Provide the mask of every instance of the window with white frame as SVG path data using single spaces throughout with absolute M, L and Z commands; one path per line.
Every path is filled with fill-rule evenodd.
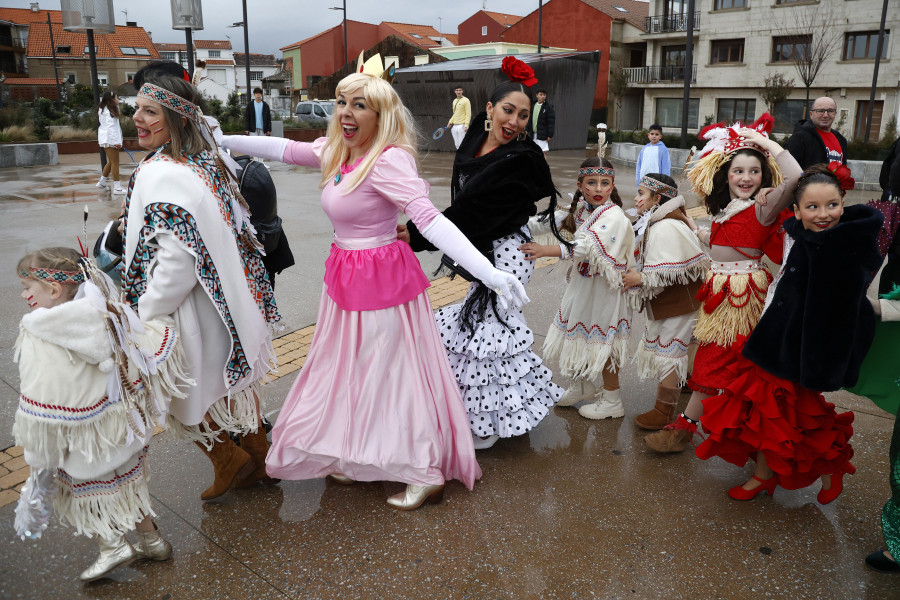
M 654 121 L 665 127 L 681 127 L 683 100 L 682 98 L 658 98 L 656 101 L 656 111 Z M 689 100 L 688 121 L 688 128 L 698 128 L 699 120 L 699 98 L 692 98 Z
M 263 76 L 263 71 L 255 71 L 251 70 L 250 73 L 250 79 L 253 81 L 262 80 Z
M 65 76 L 66 81 L 70 84 L 74 84 L 77 83 L 77 77 L 75 73 L 66 73 Z
M 159 53 L 162 60 L 166 60 L 177 61 L 178 59 L 177 52 L 165 51 Z
M 488 27 L 486 26 L 482 26 L 481 36 L 486 36 L 488 33 Z
M 100 86 L 107 87 L 109 86 L 109 77 L 107 72 L 98 72 L 98 82 Z
M 221 56 L 221 51 L 219 50 L 209 50 L 208 53 L 208 57 L 211 58 L 220 58 Z

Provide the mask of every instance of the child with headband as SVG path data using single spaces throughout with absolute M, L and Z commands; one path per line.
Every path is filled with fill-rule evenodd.
M 595 402 L 579 407 L 579 415 L 589 419 L 619 418 L 624 416 L 624 410 L 619 394 L 618 372 L 625 360 L 630 329 L 631 312 L 624 291 L 622 276 L 633 264 L 634 233 L 614 184 L 615 172 L 612 164 L 606 159 L 591 156 L 581 164 L 575 197 L 559 229 L 574 233 L 574 244 L 570 249 L 564 245 L 541 245 L 535 241 L 520 246 L 529 260 L 545 257 L 560 257 L 571 262 L 567 286 L 554 322 L 548 331 L 544 346 L 544 359 L 556 358 L 564 375 L 574 380 L 556 405 L 571 406 L 582 400 L 593 398 Z M 539 222 L 533 218 L 528 222 L 534 236 L 540 236 Z M 593 383 L 603 381 L 599 387 Z
M 640 179 L 635 202 L 639 218 L 635 224 L 637 268 L 628 270 L 622 277 L 624 285 L 639 303 L 647 318 L 645 329 L 635 357 L 641 378 L 653 378 L 658 380 L 655 408 L 635 418 L 635 424 L 644 429 L 659 430 L 673 421 L 677 402 L 688 373 L 689 352 L 699 304 L 695 297 L 706 276 L 710 261 L 694 233 L 697 227 L 684 210 L 685 200 L 678 193 L 677 184 L 669 175 L 649 172 Z
M 13 429 L 16 444 L 23 446 L 25 459 L 31 468 L 31 477 L 22 491 L 15 522 L 18 535 L 37 539 L 48 522 L 50 502 L 61 521 L 75 527 L 75 533 L 97 538 L 101 555 L 81 574 L 80 579 L 86 582 L 106 577 L 112 570 L 140 558 L 162 561 L 172 557 L 172 549 L 153 522 L 146 463 L 147 448 L 156 426 L 164 425 L 170 397 L 183 395 L 178 386 L 188 384 L 182 374 L 180 345 L 174 330 L 161 321 L 141 323 L 127 305 L 117 301 L 118 295 L 110 280 L 69 248 L 53 247 L 30 253 L 20 260 L 16 269 L 23 287 L 22 296 L 32 311 L 22 318 L 14 355 L 19 367 L 21 395 Z M 124 534 L 136 529 L 137 543 L 133 547 Z

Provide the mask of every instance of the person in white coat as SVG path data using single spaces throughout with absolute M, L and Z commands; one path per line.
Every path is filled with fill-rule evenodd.
M 123 139 L 120 122 L 119 99 L 115 92 L 108 91 L 103 94 L 98 109 L 99 126 L 98 131 L 98 144 L 105 152 L 107 160 L 100 179 L 97 184 L 97 188 L 109 189 L 111 181 L 113 184 L 113 193 L 119 195 L 127 192 L 119 183 L 119 151 L 122 147 Z

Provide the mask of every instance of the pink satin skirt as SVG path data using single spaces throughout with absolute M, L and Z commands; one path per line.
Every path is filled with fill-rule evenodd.
M 387 480 L 420 485 L 434 485 L 455 478 L 471 489 L 482 474 L 475 457 L 472 436 L 459 390 L 441 342 L 428 296 L 423 292 L 407 303 L 378 310 L 352 311 L 342 309 L 327 293 L 327 285 L 322 291 L 316 329 L 307 360 L 288 395 L 272 432 L 273 443 L 266 460 L 269 476 L 292 480 L 319 478 L 337 472 L 359 481 Z

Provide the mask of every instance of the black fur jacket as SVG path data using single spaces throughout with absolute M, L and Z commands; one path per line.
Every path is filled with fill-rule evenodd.
M 877 210 L 863 205 L 847 206 L 839 223 L 830 229 L 820 232 L 807 231 L 794 216 L 784 222 L 785 230 L 794 240 L 771 302 L 743 349 L 744 356 L 772 374 L 816 391 L 831 391 L 856 385 L 861 363 L 873 340 L 876 320 L 873 309 L 866 297 L 866 290 L 882 262 L 875 241 L 884 217 Z

